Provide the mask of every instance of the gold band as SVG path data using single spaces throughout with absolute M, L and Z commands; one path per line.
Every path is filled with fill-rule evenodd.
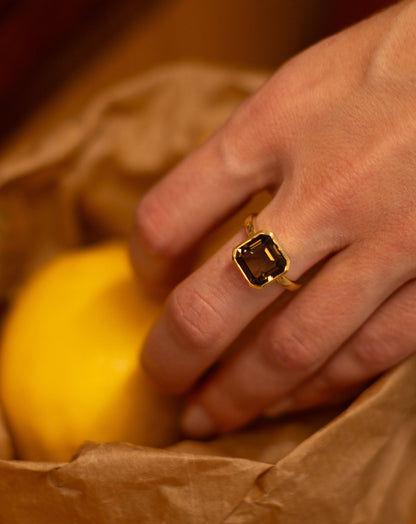
M 257 215 L 255 214 L 251 214 L 245 219 L 244 224 L 245 228 L 248 238 L 252 238 L 256 233 L 254 222 L 254 220 Z
M 266 231 L 256 231 L 254 222 L 256 215 L 251 213 L 245 220 L 244 224 L 248 239 L 233 250 L 233 259 L 237 266 L 240 270 L 251 287 L 261 288 L 275 280 L 286 289 L 293 291 L 299 289 L 300 284 L 292 281 L 285 276 L 290 267 L 290 262 L 273 233 Z
M 278 283 L 290 291 L 294 291 L 298 290 L 301 286 L 301 284 L 292 281 L 283 275 L 280 276 L 275 279 Z

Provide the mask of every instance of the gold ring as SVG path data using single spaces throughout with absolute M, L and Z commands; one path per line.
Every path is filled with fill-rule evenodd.
M 264 231 L 260 231 L 256 232 L 254 222 L 256 214 L 251 214 L 245 220 L 245 229 L 249 238 L 233 250 L 233 259 L 237 266 L 244 276 L 250 286 L 259 289 L 274 281 L 276 281 L 285 288 L 291 291 L 297 290 L 301 285 L 288 279 L 285 275 L 289 271 L 290 262 L 287 256 L 279 244 L 276 238 L 272 232 Z

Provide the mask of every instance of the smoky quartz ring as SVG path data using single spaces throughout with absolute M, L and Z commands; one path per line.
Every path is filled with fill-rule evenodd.
M 236 247 L 233 252 L 233 259 L 239 269 L 250 286 L 259 289 L 274 281 L 276 281 L 285 288 L 291 291 L 297 290 L 301 285 L 288 279 L 285 275 L 289 271 L 290 262 L 273 233 L 266 231 L 260 231 L 256 232 L 254 222 L 256 215 L 252 214 L 245 219 L 245 227 L 248 237 L 248 239 Z

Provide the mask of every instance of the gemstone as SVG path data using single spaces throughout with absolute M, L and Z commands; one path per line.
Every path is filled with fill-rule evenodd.
M 251 285 L 254 287 L 260 288 L 286 272 L 288 261 L 271 234 L 260 232 L 237 247 L 234 251 L 234 259 L 237 265 Z

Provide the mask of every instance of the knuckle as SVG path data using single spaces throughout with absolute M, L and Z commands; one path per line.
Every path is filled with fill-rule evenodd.
M 320 168 L 319 182 L 323 187 L 323 191 L 320 191 L 321 204 L 326 212 L 337 217 L 350 216 L 352 207 L 356 213 L 357 201 L 361 198 L 357 187 L 357 181 L 362 178 L 362 169 L 357 168 L 354 161 L 347 157 L 333 154 L 330 159 L 324 158 L 328 164 L 324 166 L 320 165 L 315 167 Z
M 221 316 L 215 307 L 211 303 L 208 297 L 203 296 L 199 291 L 193 290 L 189 290 L 184 287 L 178 286 L 173 292 L 168 302 L 167 308 L 169 323 L 169 327 L 174 337 L 184 346 L 204 352 L 209 351 L 212 347 L 217 346 L 220 340 L 219 333 L 223 332 L 222 325 L 223 321 Z
M 136 209 L 135 220 L 135 227 L 139 235 L 141 240 L 150 251 L 157 255 L 170 258 L 175 256 L 175 243 L 172 236 L 169 234 L 168 221 L 162 206 L 149 194 L 144 197 Z
M 319 359 L 318 351 L 310 341 L 307 341 L 307 338 L 296 333 L 293 329 L 285 328 L 273 333 L 267 340 L 263 350 L 266 360 L 271 366 L 280 370 L 301 371 L 307 371 L 314 367 Z
M 257 188 L 261 188 L 272 181 L 274 170 L 269 169 L 269 163 L 275 163 L 271 156 L 264 153 L 272 149 L 270 142 L 273 142 L 274 133 L 269 124 L 267 134 L 261 128 L 259 122 L 263 122 L 271 111 L 267 112 L 264 98 L 258 94 L 245 100 L 231 116 L 220 132 L 217 144 L 220 163 L 224 168 L 228 178 L 238 182 L 244 179 L 246 183 L 254 184 Z M 260 170 L 258 167 L 258 159 L 260 154 L 264 157 L 265 163 Z M 257 173 L 256 177 L 251 177 L 254 168 Z
M 242 125 L 245 118 L 244 112 L 245 114 L 244 106 L 245 102 L 230 118 L 222 131 L 218 145 L 221 164 L 224 166 L 228 176 L 233 176 L 237 178 L 241 177 L 245 172 L 247 168 L 245 161 L 245 155 L 247 151 L 247 144 L 245 144 L 245 134 L 241 132 L 244 128 Z

